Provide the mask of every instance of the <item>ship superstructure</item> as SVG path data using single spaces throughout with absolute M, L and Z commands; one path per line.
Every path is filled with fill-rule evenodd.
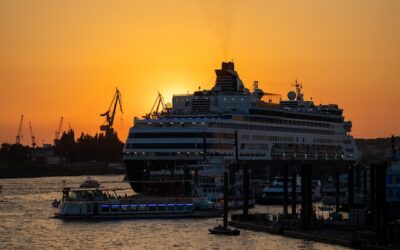
M 229 164 L 238 161 L 246 162 L 252 172 L 252 176 L 256 178 L 261 175 L 265 176 L 267 167 L 274 166 L 278 162 L 298 161 L 316 163 L 320 166 L 327 164 L 348 164 L 357 160 L 358 156 L 358 151 L 352 136 L 350 135 L 352 123 L 344 120 L 343 111 L 336 104 L 322 105 L 316 105 L 312 100 L 305 100 L 302 91 L 302 85 L 296 81 L 294 85 L 295 91 L 288 92 L 288 99 L 275 101 L 277 95 L 266 93 L 259 88 L 256 81 L 251 91 L 245 87 L 234 67 L 234 62 L 223 62 L 221 69 L 217 69 L 215 86 L 210 90 L 199 90 L 192 94 L 178 95 L 173 96 L 172 107 L 163 110 L 162 112 L 134 119 L 134 125 L 130 130 L 124 149 L 124 156 L 129 180 L 134 181 L 145 180 L 150 170 L 171 169 L 178 165 L 202 163 L 211 160 L 215 160 Z M 140 182 L 132 185 L 137 192 L 142 190 Z

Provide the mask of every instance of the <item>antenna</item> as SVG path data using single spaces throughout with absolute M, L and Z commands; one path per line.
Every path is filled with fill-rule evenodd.
M 299 82 L 298 81 L 296 77 L 295 82 L 292 86 L 295 86 L 296 90 L 297 101 L 303 102 L 304 100 L 302 90 L 302 84 Z

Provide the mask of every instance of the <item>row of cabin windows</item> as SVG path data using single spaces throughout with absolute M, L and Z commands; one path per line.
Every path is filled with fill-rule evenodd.
M 244 120 L 248 121 L 257 122 L 270 123 L 283 124 L 292 125 L 305 126 L 320 127 L 329 128 L 330 126 L 330 124 L 326 123 L 321 123 L 308 121 L 294 120 L 289 120 L 274 118 L 254 117 L 244 117 Z
M 204 153 L 202 152 L 124 152 L 125 157 L 126 156 L 135 156 L 139 157 L 150 156 L 171 157 L 178 157 L 176 156 L 182 157 L 186 157 L 184 156 L 191 157 L 204 157 Z M 207 152 L 206 155 L 209 156 L 233 156 L 233 152 Z
M 342 123 L 344 119 L 342 118 L 344 117 L 337 117 L 325 116 L 308 114 L 294 113 L 285 112 L 281 111 L 266 110 L 254 109 L 250 109 L 249 112 L 252 115 L 256 115 L 275 116 L 287 118 L 298 119 L 314 121 L 333 122 L 338 123 Z
M 104 212 L 121 212 L 142 211 L 191 211 L 193 207 L 193 204 L 171 204 L 173 205 L 161 204 L 148 205 L 142 204 L 144 205 L 101 205 L 101 211 Z
M 204 144 L 202 143 L 143 143 L 139 144 L 137 143 L 133 144 L 130 143 L 126 144 L 125 149 L 204 149 Z M 234 148 L 234 144 L 214 144 L 206 143 L 205 148 L 208 149 L 225 149 L 229 150 Z
M 327 144 L 326 143 L 330 144 L 333 143 L 333 140 L 328 138 L 314 138 L 314 143 L 323 143 Z
M 146 133 L 131 133 L 129 134 L 129 138 L 208 138 L 229 139 L 233 139 L 235 138 L 235 134 L 231 133 L 214 133 L 206 132 L 194 133 L 176 132 L 172 133 L 172 132 L 157 133 L 153 132 L 150 132 Z
M 264 135 L 252 135 L 252 139 L 254 140 L 258 140 L 265 141 L 265 140 L 272 141 L 285 141 L 290 142 L 294 141 L 294 139 L 293 137 L 283 136 L 274 136 L 268 135 L 270 136 Z M 242 139 L 249 138 L 248 134 L 246 137 L 242 137 Z
M 277 127 L 270 126 L 256 125 L 242 124 L 226 123 L 214 123 L 214 122 L 209 124 L 210 127 L 224 128 L 237 129 L 261 130 L 268 131 L 280 132 L 299 133 L 316 134 L 320 134 L 333 135 L 335 131 L 329 130 L 322 130 L 303 128 L 299 128 Z

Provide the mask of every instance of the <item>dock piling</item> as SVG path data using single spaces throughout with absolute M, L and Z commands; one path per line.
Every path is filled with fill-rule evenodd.
M 376 211 L 376 181 L 375 183 L 376 175 L 376 168 L 375 164 L 370 164 L 369 169 L 370 167 L 370 202 L 371 218 L 372 220 L 370 225 L 373 226 L 375 225 L 376 221 L 375 215 Z
M 348 169 L 348 204 L 349 212 L 354 206 L 354 166 L 349 166 Z
M 386 212 L 386 168 L 387 168 L 386 164 L 375 165 L 375 185 L 376 189 L 375 198 L 375 214 L 374 219 L 375 223 L 375 228 L 376 232 L 380 235 L 380 240 L 384 242 L 385 238 L 387 229 Z
M 249 178 L 250 178 L 247 165 L 246 162 L 243 166 L 243 219 L 246 220 L 247 220 L 248 216 L 249 200 L 249 185 L 250 181 Z
M 292 187 L 291 191 L 292 199 L 292 213 L 291 211 L 292 217 L 293 219 L 297 218 L 297 183 L 297 174 L 295 170 L 293 168 L 292 173 L 292 178 L 291 183 Z
M 223 197 L 224 201 L 223 214 L 223 226 L 225 230 L 227 228 L 228 214 L 228 200 L 229 192 L 228 187 L 229 189 L 228 180 L 228 173 L 226 170 L 224 173 L 224 184 Z
M 285 163 L 283 167 L 283 213 L 285 218 L 287 217 L 288 213 L 288 165 Z
M 335 180 L 336 194 L 335 199 L 336 197 L 336 203 L 335 201 L 336 208 L 336 212 L 339 212 L 340 206 L 340 172 L 337 170 L 335 173 Z
M 302 164 L 301 169 L 302 174 L 301 178 L 301 221 L 302 229 L 311 229 L 312 211 L 312 165 L 308 164 Z

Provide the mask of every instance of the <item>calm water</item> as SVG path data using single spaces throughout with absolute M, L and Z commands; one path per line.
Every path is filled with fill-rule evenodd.
M 62 180 L 73 183 L 81 183 L 86 177 L 54 177 L 19 179 L 0 179 L 0 183 L 3 187 L 3 191 L 0 195 L 0 249 L 145 249 L 277 249 L 346 249 L 342 247 L 287 238 L 270 234 L 241 230 L 241 235 L 237 237 L 228 237 L 209 235 L 207 229 L 215 225 L 215 219 L 181 219 L 173 220 L 169 219 L 97 221 L 83 221 L 65 222 L 51 217 L 56 210 L 51 207 L 51 203 L 55 198 L 60 199 L 60 193 L 55 190 L 60 190 Z M 123 176 L 95 176 L 94 178 L 102 182 L 122 180 Z M 113 184 L 105 182 L 104 187 L 128 187 L 126 183 Z M 266 211 L 267 207 L 255 207 L 259 211 Z M 270 211 L 277 208 L 268 208 Z

